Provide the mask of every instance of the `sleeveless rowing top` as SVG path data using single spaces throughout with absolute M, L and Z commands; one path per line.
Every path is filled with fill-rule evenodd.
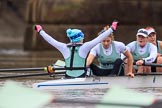
M 74 52 L 72 52 L 72 47 L 69 47 L 70 52 L 72 53 L 74 53 L 73 60 L 73 66 L 71 67 L 85 67 L 85 64 L 86 58 L 84 58 L 80 57 L 78 52 L 80 47 L 81 46 L 75 46 L 75 48 Z M 74 77 L 78 77 L 84 73 L 85 73 L 85 70 L 66 70 L 66 74 L 69 76 Z M 70 67 L 70 65 L 72 57 L 70 56 L 69 58 L 65 59 L 65 61 L 66 67 Z
M 145 53 L 141 54 L 137 51 L 139 51 L 139 48 L 136 41 L 135 45 L 135 49 L 133 53 L 132 54 L 134 61 L 141 60 L 139 59 L 145 58 L 149 56 L 149 48 L 150 44 L 147 42 L 146 46 L 147 44 L 147 47 Z
M 115 49 L 114 51 L 115 47 L 114 42 L 112 42 L 112 53 L 109 55 L 105 55 L 103 49 L 104 51 L 103 46 L 104 45 L 100 44 L 100 53 L 98 57 L 98 61 L 100 66 L 100 68 L 105 69 L 112 69 L 113 67 L 113 63 L 114 63 L 116 59 L 120 58 L 120 56 L 116 51 Z

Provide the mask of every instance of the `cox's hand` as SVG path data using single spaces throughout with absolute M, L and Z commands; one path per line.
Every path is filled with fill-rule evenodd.
M 119 22 L 116 20 L 115 19 L 112 23 L 112 24 L 110 28 L 112 28 L 112 29 L 114 32 L 117 28 Z
M 38 33 L 39 32 L 42 30 L 42 26 L 40 25 L 35 25 L 35 29 Z

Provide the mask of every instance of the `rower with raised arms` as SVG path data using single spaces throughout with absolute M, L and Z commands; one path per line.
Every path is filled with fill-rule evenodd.
M 138 30 L 136 35 L 136 39 L 138 40 L 129 43 L 127 46 L 133 57 L 134 65 L 135 63 L 134 68 L 134 72 L 140 73 L 144 73 L 151 72 L 151 67 L 149 66 L 142 66 L 146 63 L 153 63 L 155 61 L 157 54 L 157 50 L 156 46 L 151 43 L 148 42 L 148 33 L 146 29 L 142 28 Z M 128 67 L 126 63 L 126 71 Z M 124 58 L 123 55 L 122 58 Z M 126 59 L 125 61 L 127 61 Z
M 92 40 L 84 43 L 83 44 L 84 34 L 81 30 L 77 29 L 70 29 L 70 28 L 66 30 L 67 36 L 70 40 L 70 42 L 69 44 L 63 43 L 59 41 L 56 40 L 49 35 L 44 31 L 40 25 L 36 25 L 35 28 L 38 33 L 50 44 L 54 47 L 58 49 L 61 53 L 63 56 L 65 61 L 65 65 L 66 73 L 65 77 L 68 78 L 85 77 L 86 75 L 86 67 L 85 62 L 86 64 L 86 58 L 88 54 L 92 47 L 94 47 L 96 45 L 109 35 L 114 31 L 118 28 L 117 27 L 118 21 L 113 21 L 111 27 L 103 33 L 99 35 L 99 36 Z M 78 69 L 73 69 L 76 68 Z

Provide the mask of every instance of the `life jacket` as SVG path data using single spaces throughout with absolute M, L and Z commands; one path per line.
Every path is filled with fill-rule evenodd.
M 83 44 L 71 43 L 66 45 L 68 46 L 68 47 L 71 53 L 71 56 L 69 58 L 65 59 L 65 63 L 66 69 L 67 69 L 66 74 L 71 77 L 78 77 L 85 73 L 85 68 L 86 70 L 85 66 L 86 58 L 83 58 L 79 56 L 79 52 L 80 46 Z

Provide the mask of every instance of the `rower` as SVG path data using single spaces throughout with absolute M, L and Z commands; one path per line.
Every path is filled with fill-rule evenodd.
M 140 73 L 144 73 L 151 72 L 151 70 L 150 66 L 141 66 L 144 65 L 146 63 L 150 63 L 154 62 L 154 61 L 156 58 L 157 54 L 157 50 L 156 46 L 151 43 L 148 42 L 148 33 L 146 29 L 142 28 L 138 30 L 136 36 L 137 40 L 129 43 L 127 46 L 133 57 L 134 65 L 135 63 L 134 68 L 134 72 Z M 128 68 L 127 64 L 125 64 L 126 69 Z
M 114 31 L 116 30 L 118 22 L 116 21 L 114 21 L 109 29 L 104 32 L 94 39 L 90 41 L 83 43 L 84 35 L 84 34 L 81 30 L 77 29 L 67 29 L 66 31 L 67 35 L 70 40 L 70 43 L 72 43 L 72 46 L 70 46 L 65 43 L 60 42 L 56 40 L 49 35 L 44 31 L 40 25 L 36 25 L 35 28 L 38 33 L 50 44 L 54 47 L 58 49 L 61 53 L 63 56 L 65 60 L 66 78 L 70 78 L 85 77 L 86 74 L 85 69 L 85 64 L 86 58 L 91 48 L 93 47 L 100 42 L 110 34 Z M 76 67 L 83 67 L 83 69 L 73 69 Z M 79 46 L 75 46 L 73 45 L 78 45 L 76 44 L 82 44 Z
M 102 42 L 97 44 L 96 46 L 92 48 L 89 54 L 87 60 L 87 64 L 85 65 L 89 66 L 92 71 L 93 74 L 97 76 L 106 76 L 111 75 L 122 76 L 127 75 L 133 77 L 134 77 L 134 74 L 132 72 L 132 66 L 133 64 L 132 59 L 133 61 L 131 53 L 129 52 L 124 43 L 118 41 L 114 41 L 114 36 L 112 32 L 109 36 L 108 34 L 107 36 Z M 124 54 L 128 60 L 129 70 L 128 68 L 127 73 L 125 73 L 124 68 L 124 63 L 122 59 L 120 57 L 121 54 Z M 96 64 L 92 63 L 95 58 L 99 59 L 98 60 L 99 65 L 97 66 Z M 104 33 L 108 28 L 109 30 L 109 26 L 107 26 L 98 34 L 100 34 Z
M 157 47 L 158 54 L 156 60 L 155 59 L 154 63 L 161 64 L 162 64 L 162 41 L 158 40 L 157 39 L 156 32 L 154 28 L 149 26 L 147 27 L 146 28 L 147 32 L 148 30 L 148 41 L 153 44 Z M 160 67 L 151 67 L 151 71 L 154 72 L 162 72 L 162 68 Z

